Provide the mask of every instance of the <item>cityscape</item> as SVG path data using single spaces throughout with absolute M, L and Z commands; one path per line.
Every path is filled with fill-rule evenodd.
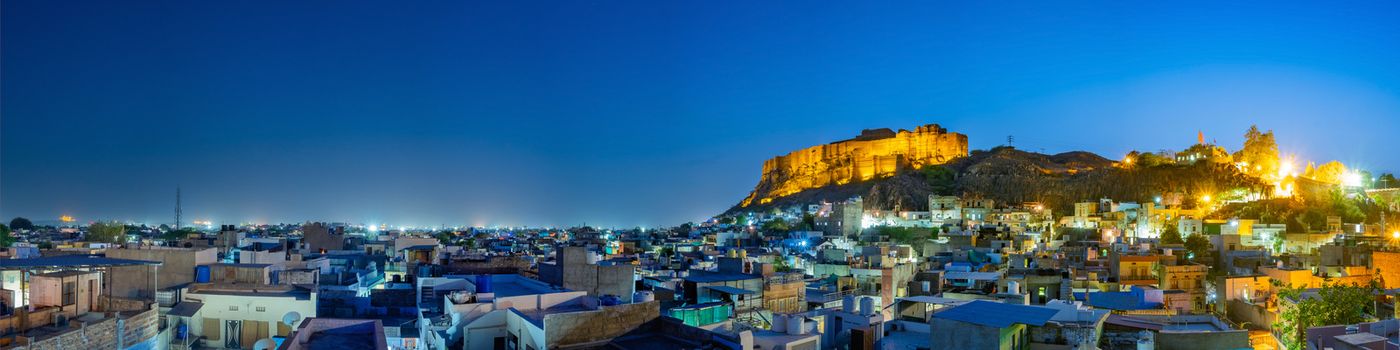
M 1400 350 L 1400 132 L 1400 24 L 1395 3 L 1079 4 L 556 3 L 194 2 L 3 1 L 0 14 L 0 350 L 375 350 L 730 349 L 734 350 L 1175 349 Z

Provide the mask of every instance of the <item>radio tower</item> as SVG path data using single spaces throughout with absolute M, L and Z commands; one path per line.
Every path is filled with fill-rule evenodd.
M 179 230 L 181 227 L 181 217 L 182 213 L 181 208 L 181 192 L 180 187 L 177 186 L 176 200 L 175 213 L 175 225 L 174 230 Z

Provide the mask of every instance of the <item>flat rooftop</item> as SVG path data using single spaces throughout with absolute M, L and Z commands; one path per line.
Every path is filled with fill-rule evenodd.
M 67 270 L 56 272 L 32 275 L 32 277 L 67 277 L 84 275 L 89 274 L 95 274 L 100 272 L 93 271 Z
M 497 298 L 527 295 L 532 295 L 565 292 L 570 290 L 559 288 L 557 289 L 544 282 L 526 278 L 518 275 L 511 274 L 507 275 L 492 275 L 491 280 L 491 290 Z M 466 280 L 475 287 L 475 278 L 470 278 Z
M 306 321 L 297 331 L 284 342 L 278 350 L 382 350 L 387 348 L 384 337 L 383 328 L 379 320 L 334 319 L 312 318 Z

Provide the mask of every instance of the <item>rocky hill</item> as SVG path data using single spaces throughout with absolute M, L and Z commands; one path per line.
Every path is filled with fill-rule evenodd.
M 1254 177 L 1240 175 L 1232 166 L 1205 162 L 1190 164 L 1170 164 L 1145 167 L 1120 167 L 1113 161 L 1089 152 L 1070 152 L 1051 155 L 1023 151 L 1010 147 L 999 147 L 989 150 L 971 152 L 968 156 L 955 159 L 944 164 L 900 168 L 890 176 L 861 181 L 805 189 L 789 195 L 774 198 L 766 203 L 735 206 L 725 213 L 768 210 L 774 208 L 830 201 L 834 202 L 857 196 L 863 197 L 866 209 L 927 210 L 928 195 L 935 193 L 988 198 L 1002 203 L 1041 202 L 1061 213 L 1071 212 L 1073 203 L 1106 197 L 1126 201 L 1150 201 L 1156 196 L 1171 192 L 1192 193 L 1242 187 L 1267 188 Z

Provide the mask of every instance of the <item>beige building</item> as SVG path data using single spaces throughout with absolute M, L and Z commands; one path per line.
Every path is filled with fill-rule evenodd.
M 199 346 L 209 348 L 240 349 L 251 350 L 257 341 L 275 336 L 287 336 L 298 326 L 297 322 L 290 324 L 283 321 L 289 319 L 299 320 L 316 316 L 317 293 L 313 290 L 289 285 L 251 285 L 197 284 L 190 287 L 184 294 L 184 300 L 170 309 L 167 315 L 173 325 L 188 324 L 189 334 L 199 342 Z
M 1173 266 L 1163 265 L 1158 266 L 1159 288 L 1165 290 L 1180 290 L 1188 294 L 1191 301 L 1189 309 L 1183 306 L 1177 307 L 1179 313 L 1196 313 L 1205 312 L 1205 280 L 1208 270 L 1208 266 L 1195 264 Z
M 102 294 L 102 277 L 100 272 L 71 270 L 58 272 L 30 275 L 30 304 L 35 307 L 58 307 L 66 311 L 71 311 L 78 316 L 98 309 L 97 305 Z
M 217 261 L 217 249 L 213 248 L 198 249 L 194 248 L 181 248 L 146 246 L 137 246 L 129 248 L 108 249 L 105 256 L 112 258 L 161 262 L 157 269 L 146 266 L 118 266 L 111 269 L 113 275 L 122 277 L 111 279 L 110 293 L 115 297 L 147 300 L 154 299 L 155 292 L 195 282 L 196 266 L 211 264 Z

